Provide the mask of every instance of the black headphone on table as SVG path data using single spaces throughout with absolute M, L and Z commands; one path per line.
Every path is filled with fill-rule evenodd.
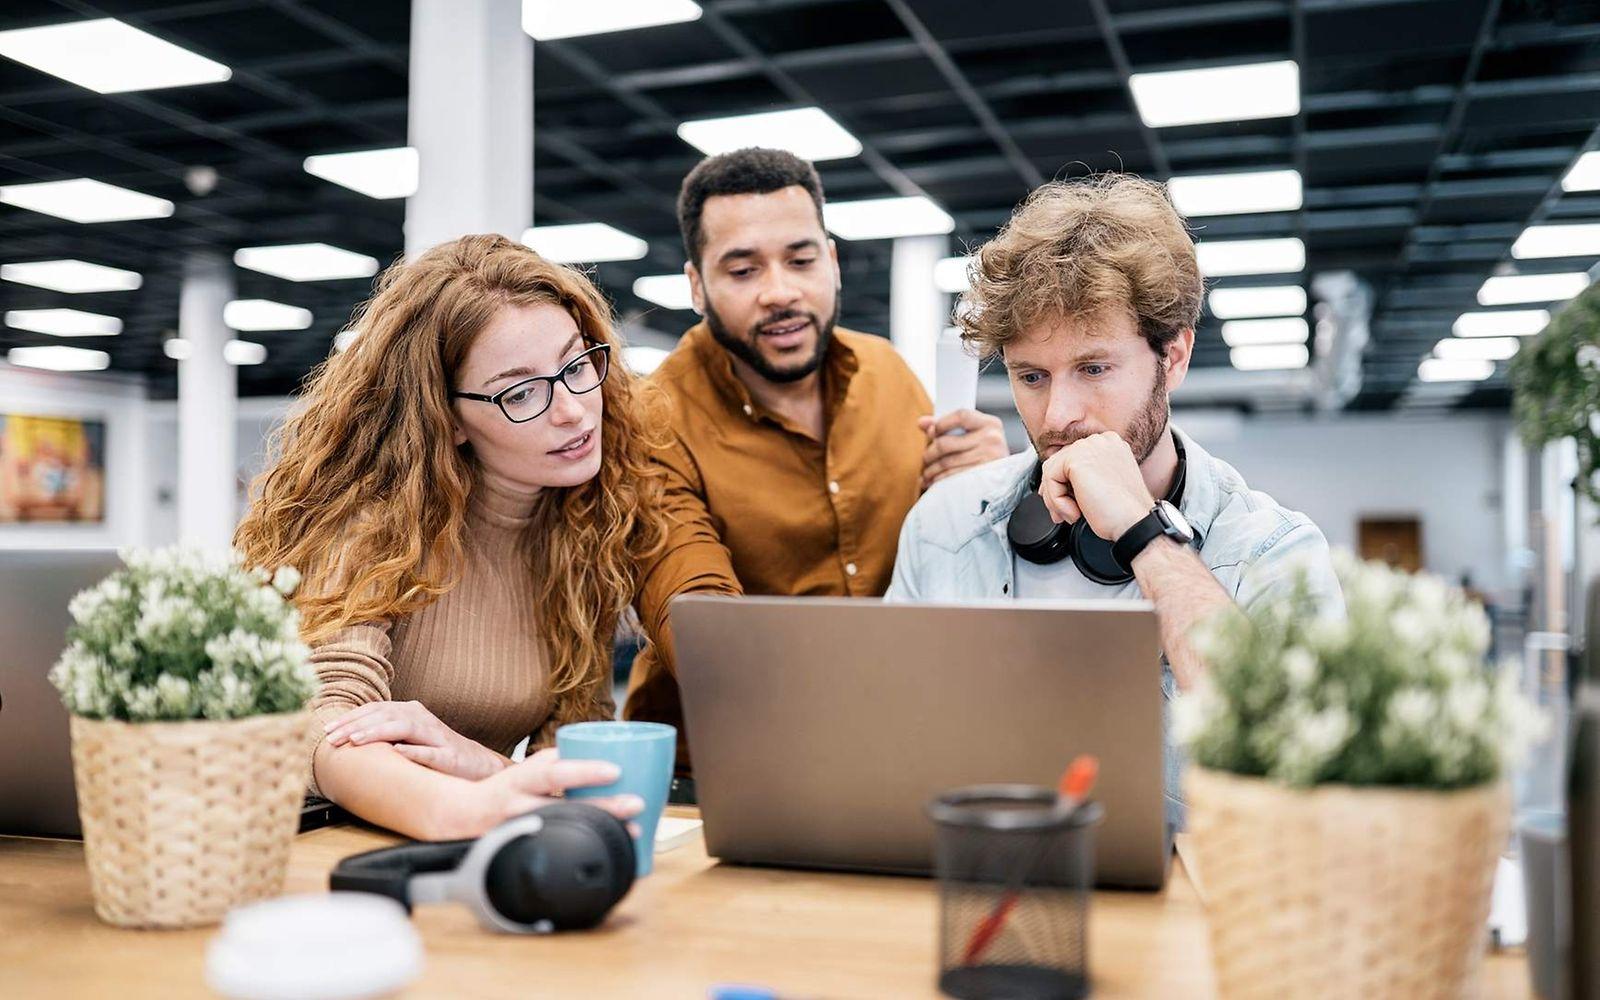
M 394 898 L 409 910 L 416 903 L 455 901 L 468 905 L 485 928 L 512 933 L 535 933 L 596 927 L 630 889 L 636 876 L 635 846 L 624 822 L 596 807 L 571 801 L 547 805 L 499 825 L 476 840 L 414 843 L 357 854 L 339 861 L 330 877 L 330 889 L 374 893 Z
M 1049 565 L 1070 557 L 1084 576 L 1095 583 L 1106 585 L 1122 585 L 1134 579 L 1134 574 L 1114 556 L 1113 542 L 1099 537 L 1089 527 L 1086 517 L 1070 523 L 1055 523 L 1038 491 L 1042 480 L 1042 458 L 1034 467 L 1029 482 L 1029 491 L 1014 508 L 1007 525 L 1007 538 L 1017 557 L 1038 565 Z M 1175 506 L 1181 503 L 1186 480 L 1186 453 L 1181 441 L 1175 433 L 1172 438 L 1177 452 L 1177 466 L 1171 486 L 1163 499 Z

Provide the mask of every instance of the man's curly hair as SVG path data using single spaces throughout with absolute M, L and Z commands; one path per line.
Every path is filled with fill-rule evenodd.
M 976 346 L 984 359 L 999 354 L 1010 340 L 1041 321 L 1089 315 L 1108 308 L 1125 310 L 1136 318 L 1141 334 L 1159 355 L 1181 330 L 1193 327 L 1199 316 L 1204 291 L 1192 239 L 1162 185 L 1129 174 L 1105 174 L 1079 180 L 1049 182 L 1032 193 L 997 235 L 973 256 L 967 305 L 957 318 L 964 340 Z

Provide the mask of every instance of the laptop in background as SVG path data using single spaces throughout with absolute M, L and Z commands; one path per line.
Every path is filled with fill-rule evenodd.
M 1164 882 L 1170 850 L 1164 817 L 1162 714 L 1159 637 L 1153 608 L 1146 602 L 1010 602 L 969 605 L 889 604 L 871 599 L 687 596 L 671 606 L 680 686 L 708 852 L 729 862 L 914 874 L 931 871 L 933 830 L 925 804 L 945 791 L 968 785 L 1017 782 L 1054 787 L 1072 757 L 1090 752 L 1101 760 L 1095 796 L 1106 812 L 1095 839 L 1099 885 L 1158 889 Z
M 116 553 L 108 550 L 0 550 L 0 835 L 81 837 L 72 769 L 68 715 L 47 675 L 65 646 L 66 631 L 71 622 L 68 605 L 72 597 L 123 566 Z M 347 819 L 348 815 L 326 799 L 308 799 L 301 813 L 301 831 Z

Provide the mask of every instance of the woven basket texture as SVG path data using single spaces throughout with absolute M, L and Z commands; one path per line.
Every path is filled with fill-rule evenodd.
M 1190 831 L 1207 909 L 1211 945 L 1220 994 L 1227 998 L 1420 999 L 1477 997 L 1493 878 L 1509 829 L 1509 792 L 1504 783 L 1451 792 L 1332 785 L 1304 791 L 1193 766 L 1185 776 Z
M 96 914 L 109 923 L 125 927 L 168 928 L 199 926 L 217 922 L 231 907 L 280 894 L 307 780 L 303 747 L 311 716 L 309 711 L 232 720 L 137 723 L 71 718 L 72 749 L 77 795 Z

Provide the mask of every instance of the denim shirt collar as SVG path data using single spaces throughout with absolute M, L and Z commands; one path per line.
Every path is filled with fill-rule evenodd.
M 1220 510 L 1222 496 L 1218 481 L 1219 472 L 1216 460 L 1190 437 L 1174 424 L 1171 429 L 1183 446 L 1187 465 L 1184 494 L 1178 507 L 1202 542 Z M 1037 462 L 1036 452 L 1031 448 L 1005 460 L 1004 474 L 998 487 L 978 500 L 974 530 L 962 542 L 969 541 L 987 529 L 1003 533 L 1006 523 L 1017 505 L 1030 490 L 1031 474 Z

